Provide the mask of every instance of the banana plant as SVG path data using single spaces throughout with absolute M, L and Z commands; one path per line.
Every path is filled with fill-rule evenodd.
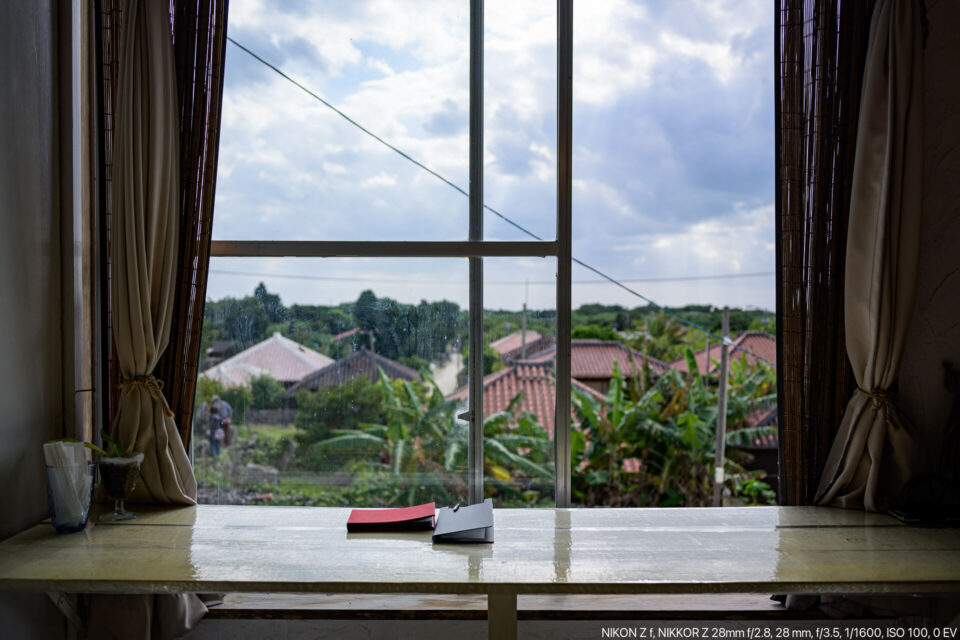
M 624 380 L 619 366 L 615 366 L 608 393 L 603 400 L 574 388 L 573 404 L 578 421 L 572 443 L 574 496 L 580 503 L 613 506 L 643 506 L 702 505 L 710 503 L 718 405 L 716 388 L 707 388 L 689 348 L 684 352 L 690 372 L 686 375 L 674 370 L 667 371 L 648 384 L 650 376 L 634 377 L 632 389 Z M 734 427 L 727 432 L 725 440 L 731 447 L 774 432 L 770 427 L 742 428 L 749 412 L 774 400 L 772 372 L 739 362 L 732 374 L 727 407 L 728 423 Z M 747 487 L 756 495 L 769 496 L 758 488 L 756 476 L 743 469 L 744 455 L 731 448 L 726 450 L 725 466 L 732 491 Z
M 334 430 L 329 438 L 313 445 L 318 452 L 347 452 L 378 457 L 398 479 L 415 477 L 417 481 L 410 488 L 402 489 L 392 499 L 413 503 L 426 494 L 436 497 L 437 484 L 455 489 L 458 499 L 465 499 L 465 475 L 467 459 L 467 426 L 455 418 L 458 402 L 445 399 L 434 381 L 426 375 L 422 385 L 404 381 L 391 381 L 380 368 L 379 373 L 386 411 L 385 424 L 360 424 L 358 429 Z M 484 422 L 484 447 L 485 469 L 489 477 L 509 487 L 525 478 L 552 479 L 553 471 L 547 460 L 551 444 L 546 432 L 533 415 L 519 410 L 523 395 L 518 393 L 505 411 L 487 417 Z

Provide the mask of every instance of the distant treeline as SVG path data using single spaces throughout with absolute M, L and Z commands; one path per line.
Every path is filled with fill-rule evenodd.
M 204 352 L 216 343 L 227 348 L 226 356 L 245 349 L 277 332 L 308 347 L 334 358 L 339 358 L 361 347 L 371 348 L 379 354 L 417 368 L 424 366 L 433 357 L 452 349 L 461 349 L 466 342 L 468 311 L 449 301 L 421 302 L 417 305 L 401 303 L 386 297 L 379 298 L 369 290 L 362 292 L 356 301 L 333 306 L 315 305 L 285 305 L 261 283 L 252 294 L 239 299 L 230 297 L 206 302 L 202 341 Z M 705 338 L 703 334 L 649 305 L 630 309 L 617 305 L 586 304 L 572 311 L 573 336 L 584 338 L 619 339 L 658 358 L 671 359 L 682 353 L 683 345 L 702 348 Z M 730 309 L 731 334 L 736 335 L 745 330 L 775 331 L 774 313 L 763 310 Z M 523 319 L 520 311 L 486 310 L 484 316 L 487 343 L 520 329 Z M 708 305 L 689 305 L 671 310 L 715 333 L 720 333 L 722 310 Z M 526 328 L 541 334 L 555 334 L 556 311 L 528 310 Z M 360 330 L 345 338 L 336 341 L 335 336 L 355 328 Z

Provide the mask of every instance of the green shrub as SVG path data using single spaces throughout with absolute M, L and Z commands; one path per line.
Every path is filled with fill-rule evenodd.
M 329 438 L 333 430 L 356 429 L 362 423 L 378 423 L 383 421 L 383 395 L 379 386 L 373 383 L 366 376 L 357 376 L 336 387 L 322 388 L 315 391 L 301 390 L 296 397 L 298 412 L 293 422 L 299 430 L 297 441 L 301 447 L 307 447 L 316 442 Z
M 231 420 L 233 424 L 243 424 L 245 421 L 245 414 L 247 409 L 252 407 L 252 395 L 250 389 L 245 386 L 240 386 L 236 387 L 226 387 L 219 396 L 230 405 L 233 411 L 233 415 Z
M 254 377 L 250 379 L 251 402 L 250 407 L 254 409 L 277 409 L 281 408 L 283 402 L 285 390 L 282 384 L 274 379 L 269 373 L 265 373 Z
M 617 340 L 621 338 L 614 328 L 608 325 L 590 324 L 585 324 L 573 328 L 571 336 L 574 339 L 582 339 Z

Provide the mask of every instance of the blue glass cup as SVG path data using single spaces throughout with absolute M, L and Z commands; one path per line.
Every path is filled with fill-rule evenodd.
M 86 463 L 85 465 L 70 467 L 53 467 L 45 464 L 47 485 L 47 499 L 51 521 L 57 534 L 67 534 L 83 530 L 87 524 L 93 492 L 94 463 Z

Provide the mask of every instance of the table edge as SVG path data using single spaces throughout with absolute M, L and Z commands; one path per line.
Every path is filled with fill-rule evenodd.
M 346 582 L 246 582 L 241 585 L 228 581 L 112 581 L 111 585 L 85 580 L 45 580 L 1 579 L 0 592 L 46 592 L 131 594 L 224 592 L 229 593 L 368 593 L 391 594 L 475 594 L 506 593 L 530 595 L 567 594 L 606 595 L 733 593 L 810 594 L 939 594 L 960 593 L 960 580 L 919 582 L 775 582 L 647 582 L 568 584 L 542 583 L 434 583 L 409 582 L 402 583 Z

